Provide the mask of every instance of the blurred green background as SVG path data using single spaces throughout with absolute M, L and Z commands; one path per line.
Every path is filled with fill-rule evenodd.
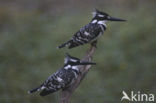
M 59 92 L 50 95 L 46 97 L 41 97 L 36 93 L 31 95 L 26 93 L 27 91 L 39 85 L 50 75 L 63 65 L 64 55 L 67 52 L 76 57 L 82 58 L 89 46 L 89 45 L 80 46 L 76 48 L 69 50 L 66 48 L 59 50 L 55 49 L 58 45 L 66 41 L 79 29 L 90 21 L 92 17 L 91 12 L 96 8 L 109 14 L 115 17 L 118 17 L 129 20 L 126 22 L 107 22 L 108 26 L 107 30 L 99 40 L 97 45 L 98 47 L 92 60 L 98 64 L 92 67 L 84 80 L 72 96 L 71 103 L 120 103 L 123 89 L 129 94 L 131 91 L 156 94 L 156 20 L 156 0 L 80 0 L 12 0 L 4 0 L 0 2 L 0 103 L 58 103 Z

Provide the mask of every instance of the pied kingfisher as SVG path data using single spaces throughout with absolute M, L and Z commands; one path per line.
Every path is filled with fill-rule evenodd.
M 79 59 L 75 57 L 73 57 L 68 54 L 67 54 L 64 61 L 64 66 L 61 68 L 56 72 L 50 76 L 48 78 L 45 82 L 38 87 L 27 92 L 30 93 L 31 93 L 42 90 L 40 93 L 40 96 L 45 96 L 49 94 L 57 91 L 61 89 L 63 90 L 64 89 L 68 87 L 75 81 L 78 76 L 80 72 L 78 66 L 79 65 L 94 65 L 97 63 L 89 62 L 83 62 Z
M 110 16 L 106 13 L 100 11 L 96 9 L 94 13 L 93 11 L 93 17 L 90 23 L 81 28 L 78 32 L 76 32 L 70 40 L 59 46 L 56 48 L 61 48 L 67 46 L 68 46 L 69 49 L 75 47 L 80 46 L 78 45 L 82 45 L 88 43 L 94 44 L 92 43 L 96 42 L 97 38 L 98 37 L 103 34 L 103 33 L 106 29 L 107 25 L 106 27 L 106 22 L 109 21 L 125 21 L 125 20 L 117 18 L 112 17 Z

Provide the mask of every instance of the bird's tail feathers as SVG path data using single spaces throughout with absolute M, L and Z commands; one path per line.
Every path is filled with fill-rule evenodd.
M 42 85 L 38 87 L 28 91 L 29 94 L 33 93 L 37 91 L 40 91 L 42 89 Z
M 57 47 L 57 49 L 60 49 L 66 46 L 67 43 L 65 43 Z
M 66 46 L 70 45 L 71 41 L 72 40 L 70 40 L 66 42 L 57 47 L 59 49 L 60 49 Z
M 42 89 L 44 90 L 40 92 L 40 96 L 45 96 L 51 93 L 53 93 L 57 91 L 57 90 L 52 89 L 50 90 Z

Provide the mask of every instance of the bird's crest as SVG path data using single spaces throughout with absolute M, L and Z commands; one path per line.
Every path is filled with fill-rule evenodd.
M 92 11 L 93 18 L 97 16 L 108 16 L 108 14 L 100 11 L 99 10 L 95 8 L 93 12 Z

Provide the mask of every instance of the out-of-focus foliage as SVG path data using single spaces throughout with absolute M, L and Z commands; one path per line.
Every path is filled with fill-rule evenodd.
M 77 89 L 72 98 L 71 102 L 74 103 L 85 103 L 119 103 L 122 96 L 121 92 L 124 90 L 128 93 L 132 90 L 137 92 L 138 90 L 142 93 L 156 93 L 156 40 L 156 4 L 155 0 L 81 0 L 29 0 L 6 0 L 0 2 L 0 103 L 58 103 L 59 93 L 52 94 L 46 97 L 40 97 L 37 93 L 31 95 L 27 94 L 27 91 L 39 85 L 50 75 L 63 65 L 64 54 L 68 52 L 72 55 L 76 55 L 77 57 L 82 58 L 89 45 L 82 46 L 69 50 L 64 48 L 60 50 L 55 49 L 58 45 L 66 41 L 81 27 L 89 22 L 91 18 L 91 12 L 96 8 L 106 12 L 115 17 L 119 17 L 127 20 L 127 22 L 108 22 L 108 28 L 104 35 L 98 40 L 98 46 L 93 59 L 97 64 L 96 66 L 92 67 L 85 79 Z

